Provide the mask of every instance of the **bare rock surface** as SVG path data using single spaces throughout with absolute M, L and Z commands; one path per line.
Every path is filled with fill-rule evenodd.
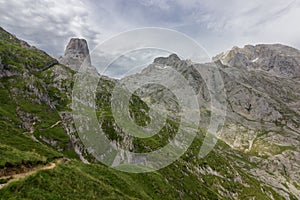
M 283 77 L 295 77 L 300 75 L 300 51 L 291 47 L 286 46 L 279 44 L 267 45 L 261 44 L 255 46 L 247 45 L 242 48 L 235 47 L 232 49 L 224 53 L 222 53 L 213 58 L 214 61 L 220 60 L 224 65 L 232 66 L 237 67 L 244 68 L 248 70 L 261 70 L 273 75 Z

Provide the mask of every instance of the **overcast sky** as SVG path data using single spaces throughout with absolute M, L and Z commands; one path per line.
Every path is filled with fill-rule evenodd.
M 249 1 L 237 0 L 118 0 L 83 1 L 67 0 L 0 0 L 0 26 L 19 37 L 54 56 L 62 55 L 65 47 L 70 37 L 82 37 L 88 40 L 91 49 L 99 43 L 120 32 L 135 28 L 148 27 L 163 27 L 177 30 L 191 36 L 206 49 L 211 57 L 234 46 L 242 46 L 246 44 L 269 43 L 283 43 L 300 49 L 300 0 L 253 0 Z

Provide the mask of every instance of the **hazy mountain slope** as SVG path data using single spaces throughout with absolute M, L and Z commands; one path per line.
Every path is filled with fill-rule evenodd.
M 254 119 L 246 120 L 237 107 L 233 107 L 237 113 L 230 111 L 226 130 L 235 125 L 243 128 L 237 132 L 231 131 L 225 132 L 223 139 L 226 143 L 219 141 L 213 151 L 202 160 L 197 157 L 206 130 L 197 130 L 198 135 L 189 149 L 180 159 L 169 166 L 156 172 L 144 174 L 131 174 L 117 171 L 97 163 L 85 164 L 80 161 L 74 153 L 73 148 L 83 161 L 94 161 L 79 140 L 70 113 L 71 94 L 74 75 L 73 71 L 62 65 L 56 64 L 50 56 L 28 45 L 1 29 L 0 46 L 0 83 L 1 88 L 0 105 L 0 123 L 2 127 L 0 134 L 0 171 L 5 172 L 10 169 L 18 169 L 48 162 L 58 157 L 66 157 L 71 158 L 70 162 L 60 164 L 52 170 L 38 172 L 24 179 L 12 183 L 0 190 L 0 199 L 117 199 L 258 199 L 297 199 L 299 188 L 299 181 L 297 173 L 297 158 L 291 154 L 297 153 L 298 140 L 290 135 L 286 136 L 279 131 L 275 133 L 287 140 L 285 145 L 278 145 L 264 151 L 267 145 L 263 143 L 261 149 L 257 147 L 256 151 L 246 151 L 243 142 L 237 142 L 237 146 L 232 145 L 229 135 L 235 132 L 236 138 L 250 136 L 260 131 L 250 122 L 262 124 L 263 120 L 254 118 L 255 114 L 251 115 Z M 159 135 L 145 140 L 141 140 L 129 137 L 116 124 L 111 114 L 110 101 L 112 90 L 117 81 L 107 78 L 101 77 L 98 88 L 97 97 L 97 112 L 101 127 L 105 132 L 112 142 L 136 152 L 150 151 L 164 145 L 176 132 L 177 121 L 171 118 Z M 163 66 L 169 62 L 186 76 L 191 75 L 190 82 L 198 93 L 206 111 L 206 119 L 209 115 L 209 108 L 205 106 L 209 100 L 209 96 L 199 74 L 195 74 L 195 70 L 191 68 L 189 62 L 179 60 L 174 55 L 169 58 L 159 58 L 142 73 L 146 75 L 149 68 L 154 68 L 158 65 Z M 141 125 L 145 124 L 150 119 L 147 112 L 148 106 L 137 96 L 133 96 L 130 105 L 131 116 Z M 236 85 L 237 81 L 231 84 L 232 74 L 248 75 L 237 68 L 237 73 L 226 71 L 236 69 L 222 66 L 224 77 L 227 87 Z M 294 127 L 284 134 L 298 134 L 296 125 L 297 115 L 293 115 L 294 119 L 286 116 Z M 282 174 L 281 168 L 271 168 L 277 164 L 283 165 L 289 162 L 294 168 L 293 170 L 285 166 L 290 174 Z M 275 122 L 266 122 L 264 127 L 269 129 L 273 127 L 277 130 L 278 126 Z M 271 162 L 278 155 L 282 155 L 287 161 L 282 160 Z M 287 113 L 296 109 L 296 105 L 294 109 L 287 107 L 288 112 L 278 109 L 283 113 Z M 229 101 L 235 102 L 235 95 L 229 95 Z M 278 181 L 277 177 L 283 177 L 281 184 L 272 184 Z M 241 84 L 241 90 L 248 91 L 246 86 Z M 162 97 L 167 99 L 170 93 L 166 92 Z M 287 104 L 273 103 L 277 106 L 287 106 Z M 267 133 L 263 131 L 259 137 L 264 137 Z M 258 155 L 270 151 L 271 155 Z M 151 92 L 153 88 L 149 88 L 150 94 L 157 95 Z M 271 176 L 275 177 L 274 181 L 270 181 Z M 264 162 L 271 167 L 265 167 Z M 126 143 L 122 142 L 126 136 Z M 244 110 L 244 105 L 239 107 Z M 286 153 L 292 157 L 285 156 Z

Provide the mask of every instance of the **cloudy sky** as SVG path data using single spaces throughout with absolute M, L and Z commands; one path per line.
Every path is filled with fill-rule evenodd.
M 283 43 L 300 49 L 300 0 L 253 0 L 249 1 L 237 0 L 141 0 L 89 0 L 83 1 L 77 0 L 61 0 L 57 1 L 51 0 L 0 0 L 0 26 L 19 37 L 55 56 L 62 55 L 66 44 L 70 37 L 82 37 L 87 39 L 91 49 L 103 41 L 123 31 L 144 27 L 161 27 L 173 29 L 184 33 L 193 38 L 205 48 L 211 57 L 234 46 L 242 46 L 246 44 L 269 43 Z

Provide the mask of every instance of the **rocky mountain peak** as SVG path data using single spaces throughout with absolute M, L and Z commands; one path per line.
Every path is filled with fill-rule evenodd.
M 300 76 L 300 51 L 291 47 L 279 44 L 260 44 L 255 46 L 251 45 L 247 45 L 242 48 L 234 47 L 230 50 L 226 52 L 220 54 L 213 58 L 213 61 L 219 61 L 223 64 L 228 66 L 233 67 L 243 68 L 249 70 L 261 70 L 269 73 L 269 74 L 281 77 L 295 77 Z
M 87 56 L 89 53 L 88 45 L 86 40 L 84 39 L 75 38 L 71 38 L 66 48 L 65 55 L 65 56 L 69 54 L 73 53 L 84 54 L 82 55 Z
M 161 64 L 166 65 L 171 64 L 182 60 L 175 54 L 172 54 L 167 57 L 161 57 L 155 58 L 154 63 L 155 64 Z
M 64 56 L 60 58 L 60 62 L 65 65 L 77 71 L 80 67 L 84 60 L 87 58 L 86 63 L 87 61 L 89 65 L 91 62 L 89 54 L 89 50 L 87 42 L 85 39 L 75 38 L 71 38 L 65 50 Z

